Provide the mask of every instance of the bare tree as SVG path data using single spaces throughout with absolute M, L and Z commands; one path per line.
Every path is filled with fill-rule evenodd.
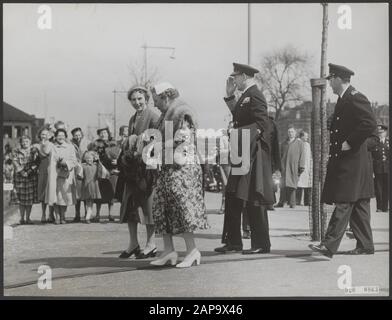
M 136 85 L 140 85 L 145 87 L 148 88 L 154 83 L 156 83 L 159 79 L 158 70 L 155 66 L 151 69 L 147 70 L 149 72 L 146 72 L 144 63 L 141 62 L 137 60 L 134 60 L 128 65 L 129 73 L 131 77 L 131 86 Z M 146 73 L 147 75 L 147 80 L 146 77 Z
M 310 57 L 305 53 L 300 52 L 295 48 L 289 45 L 266 55 L 262 58 L 260 72 L 257 77 L 265 94 L 270 106 L 276 110 L 275 119 L 278 119 L 282 110 L 287 106 L 291 106 L 304 101 L 304 93 L 308 86 L 310 74 Z

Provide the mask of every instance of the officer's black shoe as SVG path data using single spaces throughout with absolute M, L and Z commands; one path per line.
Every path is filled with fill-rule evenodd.
M 243 249 L 242 254 L 246 255 L 255 254 L 263 254 L 270 253 L 270 249 L 256 248 L 256 249 L 254 248 L 250 248 L 252 249 L 244 250 Z
M 238 246 L 226 245 L 225 246 L 217 248 L 214 249 L 215 252 L 222 253 L 226 253 L 239 252 L 243 250 L 242 246 Z
M 283 203 L 279 203 L 274 206 L 276 208 L 280 208 L 284 207 L 284 204 Z
M 374 249 L 355 248 L 355 249 L 348 251 L 344 252 L 344 254 L 351 255 L 361 255 L 366 254 L 371 255 L 369 254 L 374 254 Z
M 333 255 L 327 247 L 324 246 L 326 245 L 320 244 L 318 245 L 310 244 L 308 247 L 313 251 L 320 253 L 325 256 L 332 259 Z

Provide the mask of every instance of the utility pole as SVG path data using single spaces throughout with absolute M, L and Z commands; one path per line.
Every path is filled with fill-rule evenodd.
M 248 53 L 247 64 L 250 65 L 251 46 L 251 3 L 248 3 L 247 9 L 248 15 L 248 20 L 247 18 L 248 24 Z
M 117 121 L 116 112 L 117 114 L 116 108 L 117 110 L 116 103 L 116 94 L 119 93 L 126 93 L 129 91 L 123 91 L 114 89 L 112 92 L 113 92 L 113 125 L 113 129 L 114 133 L 113 134 L 113 138 L 116 139 L 117 133 Z
M 113 135 L 115 141 L 116 139 L 116 132 L 117 134 L 116 127 L 116 92 L 117 92 L 114 88 L 113 93 L 114 101 L 113 118 L 113 132 L 114 130 Z

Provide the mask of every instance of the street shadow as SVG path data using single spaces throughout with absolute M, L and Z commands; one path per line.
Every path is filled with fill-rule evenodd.
M 216 234 L 200 233 L 194 233 L 194 237 L 196 238 L 205 239 L 212 239 L 214 240 L 223 238 L 221 234 Z
M 216 251 L 202 251 L 202 255 L 205 256 L 214 256 L 219 255 L 221 254 L 214 252 Z M 107 252 L 102 252 L 102 254 L 107 255 L 115 254 L 119 254 L 123 251 L 109 251 Z M 177 251 L 179 257 L 185 257 L 186 255 L 186 251 Z M 146 261 L 146 259 L 140 259 L 137 261 Z M 162 251 L 160 251 L 158 251 L 157 254 L 158 257 L 161 252 Z M 130 258 L 129 260 L 131 260 Z
M 270 228 L 270 231 L 274 230 L 275 231 L 283 231 L 294 232 L 305 233 L 309 233 L 309 229 L 304 229 L 288 228 Z
M 128 268 L 133 269 L 139 266 L 146 264 L 146 260 L 126 259 L 120 259 L 116 257 L 54 257 L 46 257 L 48 258 L 29 259 L 20 261 L 21 264 L 32 264 L 47 265 L 54 269 L 60 268 L 65 269 L 71 269 L 94 268 L 110 267 L 117 268 Z
M 115 257 L 45 257 L 47 258 L 29 259 L 20 261 L 21 264 L 34 264 L 32 272 L 36 273 L 38 269 L 36 265 L 47 265 L 53 269 L 76 269 L 81 271 L 70 271 L 58 275 L 54 275 L 53 280 L 69 278 L 76 278 L 88 276 L 95 276 L 105 274 L 110 274 L 142 270 L 157 271 L 157 272 L 174 268 L 174 266 L 162 266 L 162 267 L 150 265 L 150 263 L 153 258 L 140 260 L 132 259 L 119 259 Z M 289 250 L 274 250 L 267 254 L 263 254 L 251 256 L 245 256 L 239 253 L 225 254 L 221 254 L 210 251 L 202 251 L 202 265 L 213 265 L 231 262 L 240 262 L 260 260 L 272 260 L 281 259 L 284 257 L 298 259 L 302 262 L 324 262 L 329 259 L 322 256 L 313 255 L 309 251 Z M 26 280 L 22 282 L 6 285 L 5 288 L 12 288 L 30 285 L 35 283 L 36 279 L 32 280 Z M 180 257 L 185 256 L 186 252 L 180 252 Z M 209 260 L 208 257 L 216 257 Z
M 127 268 L 130 270 L 134 269 L 155 268 L 155 266 L 148 265 L 154 258 L 144 259 L 137 259 L 133 258 L 127 259 L 120 259 L 116 257 L 48 257 L 42 258 L 21 260 L 20 263 L 23 264 L 48 265 L 53 269 L 72 269 L 95 268 L 103 268 L 107 267 L 112 268 Z M 244 256 L 239 253 L 227 254 L 220 254 L 213 251 L 202 251 L 201 253 L 202 257 L 220 257 L 220 259 L 208 260 L 204 260 L 203 263 L 209 264 L 233 262 L 238 261 L 264 260 L 273 259 L 280 259 L 283 257 L 310 260 L 319 260 L 314 257 L 311 252 L 303 250 L 273 250 L 268 254 L 261 254 L 250 256 Z M 187 254 L 182 250 L 179 254 L 180 259 Z M 104 254 L 109 254 L 109 252 L 105 252 Z
M 206 209 L 206 214 L 209 215 L 222 215 L 223 217 L 224 213 L 218 209 L 208 209 L 207 211 Z

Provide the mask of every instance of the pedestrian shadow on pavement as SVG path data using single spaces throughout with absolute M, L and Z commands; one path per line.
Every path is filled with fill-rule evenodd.
M 144 259 L 120 259 L 116 257 L 46 257 L 48 258 L 29 259 L 20 261 L 21 264 L 47 265 L 54 269 L 60 268 L 65 269 L 98 268 L 106 268 L 104 267 L 119 268 L 140 269 L 148 266 L 154 268 L 156 267 L 148 265 L 154 258 Z M 222 263 L 239 261 L 258 260 L 272 259 L 291 258 L 321 261 L 318 259 L 313 259 L 318 256 L 312 256 L 311 252 L 303 250 L 273 250 L 268 254 L 249 255 L 245 256 L 237 253 L 231 254 L 220 254 L 213 251 L 201 251 L 202 258 L 211 257 L 215 257 L 218 259 L 208 259 L 203 261 L 203 263 Z M 185 251 L 179 252 L 179 257 L 182 258 L 186 255 Z
M 29 259 L 20 261 L 21 264 L 31 264 L 33 275 L 28 275 L 24 281 L 19 280 L 17 283 L 7 283 L 3 288 L 8 289 L 30 285 L 36 283 L 36 276 L 39 265 L 46 265 L 54 270 L 53 280 L 60 279 L 100 275 L 142 270 L 159 271 L 173 269 L 175 266 L 164 266 L 160 267 L 149 265 L 153 258 L 140 260 L 134 259 L 120 259 L 116 257 L 45 257 L 47 258 Z M 221 263 L 253 261 L 258 260 L 276 260 L 284 258 L 293 258 L 303 260 L 301 262 L 323 262 L 329 260 L 321 256 L 313 256 L 309 251 L 291 250 L 274 250 L 269 254 L 265 254 L 250 256 L 246 256 L 239 254 L 221 254 L 210 251 L 202 251 L 202 265 L 213 265 Z M 181 258 L 186 255 L 186 252 L 178 252 Z M 56 273 L 55 269 L 60 269 Z

